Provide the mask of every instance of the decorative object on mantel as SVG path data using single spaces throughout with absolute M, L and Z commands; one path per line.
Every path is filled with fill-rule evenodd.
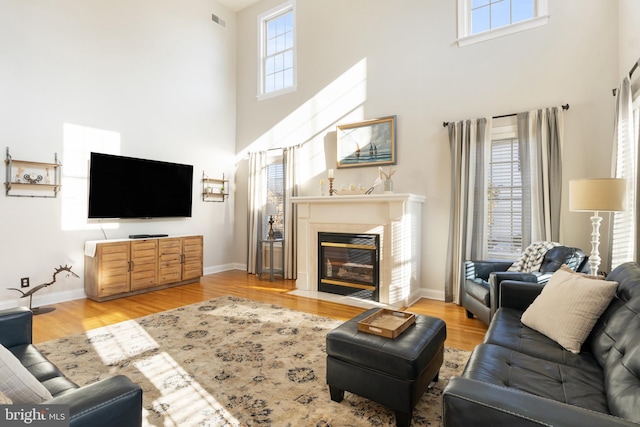
M 390 167 L 388 171 L 386 174 L 380 166 L 379 169 L 380 178 L 381 180 L 383 175 L 385 177 L 384 184 L 384 193 L 393 193 L 393 182 L 390 178 L 397 172 Z
M 50 282 L 42 284 L 26 292 L 16 288 L 6 288 L 9 290 L 16 290 L 22 294 L 21 298 L 29 297 L 29 308 L 33 313 L 34 315 L 41 314 L 55 310 L 55 307 L 40 308 L 42 307 L 32 308 L 32 300 L 33 294 L 42 289 L 51 285 L 56 282 L 56 276 L 61 272 L 66 270 L 68 278 L 71 274 L 72 275 L 77 278 L 80 278 L 77 274 L 71 271 L 71 266 L 64 265 L 64 268 L 61 264 L 55 271 L 53 275 L 53 280 Z
M 329 196 L 332 196 L 337 193 L 337 189 L 336 191 L 333 187 L 334 175 L 334 171 L 333 169 L 329 169 L 328 171 L 329 189 Z
M 337 157 L 338 168 L 384 165 L 391 165 L 396 164 L 396 116 L 390 116 L 356 123 L 337 126 Z
M 590 270 L 590 274 L 594 276 L 598 275 L 598 270 L 601 259 L 598 252 L 600 234 L 599 231 L 600 223 L 602 219 L 599 215 L 599 211 L 612 212 L 625 210 L 626 180 L 613 178 L 601 178 L 599 179 L 579 179 L 570 181 L 570 211 L 587 211 L 595 213 L 591 216 L 592 226 L 592 251 L 589 257 Z

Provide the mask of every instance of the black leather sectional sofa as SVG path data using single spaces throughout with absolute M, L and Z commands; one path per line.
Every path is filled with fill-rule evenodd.
M 32 345 L 32 312 L 24 307 L 0 310 L 0 343 L 14 354 L 22 364 L 51 394 L 53 398 L 41 403 L 45 405 L 56 404 L 69 405 L 70 427 L 139 427 L 142 422 L 142 389 L 124 376 L 114 376 L 86 386 L 80 387 L 68 379 Z
M 615 297 L 601 316 L 578 354 L 569 352 L 547 337 L 523 325 L 520 320 L 522 313 L 541 291 L 542 285 L 504 280 L 501 285 L 499 308 L 491 322 L 483 343 L 475 348 L 462 375 L 451 379 L 443 393 L 443 421 L 445 426 L 537 426 L 541 425 L 586 427 L 619 426 L 638 426 L 640 421 L 640 266 L 635 263 L 627 263 L 616 268 L 606 279 L 619 282 Z

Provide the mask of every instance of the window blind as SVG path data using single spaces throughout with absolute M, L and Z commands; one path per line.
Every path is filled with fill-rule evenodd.
M 273 226 L 275 237 L 279 238 L 283 237 L 284 223 L 284 166 L 282 156 L 278 156 L 271 159 L 267 167 L 267 193 L 265 202 L 264 217 L 264 230 L 268 230 L 270 216 L 273 215 L 274 221 Z
M 513 259 L 522 253 L 522 181 L 519 160 L 517 139 L 511 138 L 492 141 L 489 165 L 487 207 L 488 232 L 487 241 L 488 257 L 495 259 Z

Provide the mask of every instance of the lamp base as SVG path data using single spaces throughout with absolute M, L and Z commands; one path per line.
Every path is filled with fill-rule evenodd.
M 600 263 L 601 263 L 601 259 L 599 255 L 599 249 L 600 237 L 599 228 L 602 220 L 597 211 L 590 218 L 592 222 L 592 231 L 591 238 L 592 249 L 589 258 L 590 271 L 590 275 L 597 276 Z

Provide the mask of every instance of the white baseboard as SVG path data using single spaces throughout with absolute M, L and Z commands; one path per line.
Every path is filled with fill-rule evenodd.
M 54 292 L 40 296 L 39 297 L 36 293 L 33 298 L 32 307 L 40 307 L 48 305 L 71 301 L 74 300 L 87 298 L 83 289 L 77 289 L 73 290 L 58 292 Z M 13 308 L 13 307 L 22 306 L 29 307 L 29 297 L 24 298 L 19 298 L 0 302 L 0 309 Z
M 421 297 L 423 298 L 435 300 L 440 301 L 445 301 L 445 297 L 444 290 L 443 290 L 421 289 Z

